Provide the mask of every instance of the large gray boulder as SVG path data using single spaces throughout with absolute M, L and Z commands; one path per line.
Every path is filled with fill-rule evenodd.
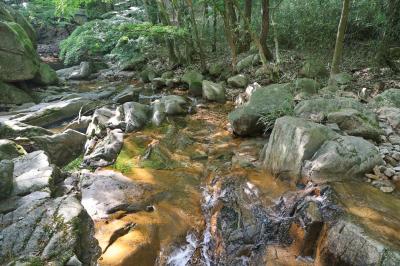
M 330 129 L 322 125 L 316 124 L 306 120 L 292 117 L 285 116 L 276 120 L 275 125 L 265 150 L 263 161 L 263 166 L 267 171 L 281 179 L 288 180 L 295 183 L 301 178 L 301 171 L 304 161 L 311 159 L 325 141 L 332 139 L 338 135 Z
M 264 150 L 263 165 L 266 170 L 275 176 L 293 183 L 299 182 L 301 177 L 304 181 L 311 180 L 317 183 L 340 180 L 350 179 L 359 177 L 369 172 L 376 166 L 384 163 L 379 152 L 375 146 L 362 138 L 350 136 L 341 136 L 329 128 L 303 119 L 291 117 L 283 117 L 277 119 L 269 141 Z
M 125 132 L 134 132 L 132 131 L 138 130 L 144 127 L 149 120 L 150 116 L 150 110 L 149 106 L 142 104 L 134 102 L 127 102 L 122 105 L 124 112 L 124 126 Z
M 165 113 L 168 115 L 178 115 L 187 114 L 189 110 L 189 102 L 184 97 L 177 95 L 170 95 L 162 97 L 160 101 L 165 105 Z
M 73 160 L 83 153 L 84 147 L 86 140 L 86 135 L 72 129 L 68 129 L 61 133 L 56 134 L 49 136 L 39 136 L 30 138 L 31 143 L 28 145 L 37 150 L 43 150 L 49 155 L 51 162 L 61 167 L 66 165 Z
M 1 247 L 0 252 L 0 264 L 5 265 L 65 265 L 74 256 L 82 265 L 95 266 L 100 253 L 97 241 L 94 237 L 94 226 L 92 221 L 78 199 L 76 195 L 67 195 L 54 198 L 47 192 L 40 192 L 38 191 L 19 198 L 11 198 L 0 203 L 0 219 L 2 223 L 0 230 L 1 237 L 0 242 Z
M 226 99 L 225 94 L 225 89 L 223 85 L 212 82 L 211 81 L 203 80 L 202 86 L 203 96 L 206 100 L 219 102 L 223 103 Z
M 274 84 L 266 87 L 256 88 L 252 93 L 248 102 L 229 113 L 228 118 L 234 134 L 241 136 L 255 135 L 259 135 L 270 126 L 272 126 L 276 118 L 289 114 L 293 111 L 293 97 L 290 84 Z M 264 122 L 261 123 L 260 118 L 265 117 Z
M 60 174 L 59 169 L 54 166 L 50 164 L 50 161 L 47 155 L 42 151 L 36 151 L 20 157 L 15 158 L 13 161 L 14 165 L 13 178 L 13 188 L 12 195 L 25 195 L 31 193 L 35 191 L 44 190 L 50 192 L 55 192 L 55 185 L 60 179 Z
M 313 157 L 304 161 L 304 165 L 302 170 L 302 174 L 304 178 L 310 179 L 314 182 L 319 183 L 329 181 L 343 180 L 361 177 L 366 173 L 371 172 L 376 165 L 381 165 L 384 163 L 378 150 L 373 144 L 359 137 L 347 136 L 341 136 L 325 141 L 323 144 L 313 156 Z

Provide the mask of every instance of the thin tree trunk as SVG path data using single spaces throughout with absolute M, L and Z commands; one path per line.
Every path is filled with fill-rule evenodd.
M 271 60 L 273 57 L 267 45 L 267 41 L 269 30 L 269 23 L 270 25 L 269 18 L 269 0 L 262 0 L 262 21 L 260 37 L 260 43 L 262 51 L 262 53 L 261 57 L 266 57 L 263 59 L 267 60 Z
M 332 77 L 337 74 L 340 73 L 340 62 L 342 57 L 343 51 L 345 32 L 346 30 L 349 13 L 350 7 L 350 0 L 343 0 L 343 4 L 342 9 L 341 16 L 338 28 L 337 35 L 332 63 L 331 70 L 331 77 Z
M 252 9 L 252 0 L 245 0 L 244 11 L 244 19 L 243 17 L 244 23 L 244 32 L 241 46 L 241 50 L 243 51 L 247 51 L 250 49 L 251 39 L 251 32 L 250 34 L 251 29 L 251 25 Z
M 275 53 L 275 60 L 278 65 L 280 63 L 279 48 L 278 33 L 277 35 L 276 23 L 273 17 L 274 17 L 273 12 L 271 14 L 271 22 L 273 30 L 274 35 Z
M 217 10 L 215 6 L 214 5 L 213 12 L 213 39 L 212 48 L 212 52 L 215 53 L 217 49 Z
M 164 1 L 165 0 L 158 0 L 158 7 L 160 14 L 160 18 L 163 24 L 165 25 L 169 25 L 171 24 L 169 18 Z M 173 40 L 166 38 L 166 41 L 168 49 L 170 59 L 173 63 L 177 63 L 179 61 L 175 52 Z
M 190 10 L 190 14 L 191 22 L 193 30 L 196 40 L 199 50 L 199 52 L 201 67 L 203 71 L 206 69 L 205 56 L 202 43 L 200 38 L 195 17 L 192 0 L 187 0 Z
M 230 22 L 230 14 L 228 6 L 230 0 L 224 0 L 225 7 L 224 10 L 221 15 L 222 15 L 224 23 L 224 28 L 225 34 L 228 44 L 230 48 L 232 59 L 232 70 L 236 72 L 237 58 L 237 48 L 235 44 L 233 33 L 232 26 Z

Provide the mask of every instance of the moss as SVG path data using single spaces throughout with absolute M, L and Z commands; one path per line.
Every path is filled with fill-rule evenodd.
M 83 155 L 82 155 L 78 157 L 65 166 L 63 168 L 64 172 L 65 171 L 71 172 L 79 169 L 82 164 L 83 160 Z

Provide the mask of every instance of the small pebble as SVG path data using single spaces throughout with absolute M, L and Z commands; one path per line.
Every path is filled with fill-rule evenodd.
M 385 193 L 390 193 L 394 191 L 394 188 L 392 187 L 380 187 L 380 190 Z

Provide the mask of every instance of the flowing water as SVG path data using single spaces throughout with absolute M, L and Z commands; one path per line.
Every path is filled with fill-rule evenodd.
M 99 265 L 152 265 L 156 264 L 181 265 L 211 265 L 207 254 L 210 225 L 204 210 L 214 204 L 208 184 L 216 175 L 227 174 L 247 178 L 247 193 L 256 193 L 265 201 L 270 203 L 287 189 L 286 185 L 280 184 L 257 169 L 257 161 L 260 149 L 266 140 L 260 139 L 251 141 L 234 138 L 227 129 L 227 114 L 234 107 L 229 104 L 211 104 L 205 109 L 199 109 L 196 114 L 180 117 L 168 118 L 167 122 L 159 127 L 150 126 L 141 131 L 133 133 L 125 137 L 123 148 L 115 164 L 108 169 L 121 172 L 136 184 L 144 185 L 148 188 L 143 197 L 132 199 L 132 203 L 144 202 L 152 211 L 141 211 L 133 213 L 115 214 L 112 219 L 95 221 L 96 236 L 104 252 L 112 233 L 123 224 L 136 223 L 135 227 L 127 234 L 117 239 L 102 255 L 99 261 Z

